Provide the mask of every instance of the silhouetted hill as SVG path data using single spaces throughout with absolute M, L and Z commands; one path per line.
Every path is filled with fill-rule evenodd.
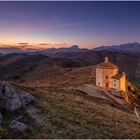
M 53 54 L 53 56 L 58 57 L 63 57 L 73 59 L 73 60 L 81 62 L 84 65 L 95 65 L 103 61 L 105 56 L 108 56 L 111 62 L 117 65 L 118 65 L 119 68 L 121 72 L 125 71 L 129 80 L 140 81 L 140 57 L 139 53 L 129 53 L 123 52 L 105 51 L 97 51 L 90 50 L 86 51 L 77 53 L 59 53 Z
M 130 43 L 118 45 L 108 46 L 103 46 L 93 49 L 95 51 L 108 51 L 119 52 L 123 52 L 136 53 L 140 53 L 140 44 L 136 42 L 132 43 Z
M 54 58 L 43 55 L 36 55 L 18 54 L 8 54 L 10 55 L 5 55 L 0 57 L 0 78 L 3 79 L 7 79 L 16 78 L 16 79 L 25 75 L 25 74 L 30 72 L 36 69 L 37 68 L 44 66 L 49 69 L 53 68 L 54 67 L 66 68 L 69 67 L 78 67 L 83 65 L 79 63 L 81 62 L 73 61 L 72 59 L 66 58 L 65 59 L 61 58 Z
M 87 49 L 82 49 L 77 46 L 79 45 L 72 45 L 71 47 L 67 48 L 51 48 L 44 50 L 35 52 L 37 53 L 37 52 L 41 54 L 49 54 L 62 53 L 69 53 L 80 52 L 85 50 Z
M 67 48 L 49 48 L 41 50 L 39 49 L 33 49 L 31 45 L 31 48 L 28 47 L 27 49 L 25 46 L 16 46 L 18 47 L 11 46 L 7 46 L 0 48 L 0 53 L 4 55 L 7 54 L 14 54 L 12 53 L 17 54 L 48 54 L 61 53 L 65 53 L 80 52 L 88 49 L 82 49 L 77 46 L 79 45 L 72 45 L 71 47 Z M 22 50 L 22 48 L 25 48 L 25 50 Z
M 48 48 L 41 50 L 37 49 L 33 49 L 32 46 L 31 46 L 27 48 L 24 46 L 22 47 L 27 49 L 24 50 L 23 51 L 21 46 L 7 46 L 4 48 L 5 47 L 0 48 L 0 53 L 3 54 L 10 54 L 14 53 L 19 54 L 39 54 L 50 55 L 54 54 L 53 55 L 57 54 L 57 55 L 59 54 L 60 55 L 64 53 L 78 53 L 87 51 L 91 51 L 91 50 L 99 52 L 97 51 L 110 51 L 114 52 L 131 53 L 140 53 L 140 44 L 136 42 L 132 43 L 122 44 L 119 45 L 105 46 L 98 47 L 93 49 L 79 48 L 78 45 L 72 45 L 71 47 L 67 48 Z
M 49 69 L 49 71 L 54 68 L 59 68 L 57 69 L 66 68 L 77 67 L 95 65 L 103 61 L 105 56 L 108 56 L 110 61 L 118 66 L 121 72 L 126 72 L 127 78 L 131 81 L 135 81 L 139 82 L 140 80 L 140 55 L 136 53 L 124 53 L 120 52 L 104 51 L 91 51 L 87 51 L 70 53 L 58 53 L 47 55 L 49 56 L 38 54 L 34 55 L 20 54 L 11 54 L 3 56 L 0 57 L 0 76 L 3 78 L 12 78 L 16 76 L 22 76 L 26 73 L 29 73 L 38 69 L 36 72 L 41 73 L 43 69 Z
M 19 48 L 11 46 L 10 47 L 0 48 L 0 54 L 4 54 L 2 55 L 6 54 L 17 53 L 22 53 L 23 51 Z

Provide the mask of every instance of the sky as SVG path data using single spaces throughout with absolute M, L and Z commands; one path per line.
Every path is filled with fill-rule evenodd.
M 17 43 L 28 43 L 28 47 L 40 48 L 61 47 L 68 47 L 73 44 L 78 44 L 82 48 L 93 48 L 99 46 L 106 45 L 110 45 L 134 42 L 140 42 L 140 2 L 120 2 L 99 2 L 91 1 L 87 2 L 85 1 L 57 2 L 41 1 L 43 2 L 35 1 L 27 1 L 21 2 L 17 1 L 13 2 L 4 2 L 0 1 L 0 46 L 3 47 L 10 45 L 21 46 Z

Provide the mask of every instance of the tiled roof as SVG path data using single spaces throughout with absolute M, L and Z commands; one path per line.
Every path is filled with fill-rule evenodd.
M 117 69 L 118 68 L 117 65 L 110 63 L 112 62 L 109 62 L 105 63 L 107 62 L 103 62 L 96 65 L 97 68 L 104 68 L 108 69 L 106 68 L 113 69 L 111 68 L 115 69 L 116 68 Z
M 115 75 L 111 78 L 119 80 L 122 76 L 122 75 L 123 74 L 119 73 Z

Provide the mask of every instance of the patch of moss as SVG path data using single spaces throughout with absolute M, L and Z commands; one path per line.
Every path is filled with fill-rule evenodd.
M 92 79 L 88 81 L 87 84 L 97 85 L 96 84 L 96 80 L 94 79 Z

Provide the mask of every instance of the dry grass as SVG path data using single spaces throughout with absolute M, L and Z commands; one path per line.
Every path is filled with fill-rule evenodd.
M 35 125 L 32 121 L 28 121 L 28 126 L 31 130 L 23 136 L 21 135 L 17 138 L 74 138 L 140 138 L 140 123 L 138 119 L 133 115 L 124 111 L 117 109 L 113 106 L 108 108 L 108 104 L 90 97 L 78 91 L 69 91 L 62 90 L 58 88 L 52 89 L 54 88 L 38 89 L 33 89 L 23 86 L 18 87 L 16 84 L 17 88 L 26 90 L 31 92 L 36 98 L 35 106 L 39 108 L 42 112 L 45 117 L 44 126 L 40 127 Z M 103 106 L 104 103 L 107 106 Z
M 32 85 L 43 86 L 51 86 L 58 85 L 56 86 L 66 85 L 64 86 L 77 85 L 82 84 L 92 80 L 94 78 L 95 80 L 95 67 L 93 66 L 84 66 L 86 67 L 72 68 L 60 68 L 46 69 L 36 70 L 27 74 L 25 80 L 26 78 L 25 83 L 32 86 Z

